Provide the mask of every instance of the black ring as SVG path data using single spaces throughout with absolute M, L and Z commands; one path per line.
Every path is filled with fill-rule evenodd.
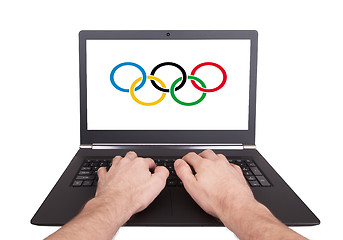
M 171 62 L 164 62 L 159 64 L 153 68 L 150 75 L 153 76 L 157 70 L 158 69 L 163 66 L 170 65 L 175 67 L 179 69 L 182 73 L 182 80 L 180 84 L 175 88 L 175 92 L 176 91 L 180 89 L 185 85 L 187 78 L 186 71 L 179 65 L 175 63 Z M 156 81 L 151 79 L 151 82 L 154 87 L 158 90 L 162 91 L 163 92 L 169 92 L 169 89 L 166 89 L 159 86 L 157 85 Z

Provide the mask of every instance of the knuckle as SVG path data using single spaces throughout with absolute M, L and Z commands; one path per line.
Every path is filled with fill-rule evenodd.
M 193 157 L 198 155 L 194 152 L 191 152 L 186 155 L 186 156 Z
M 207 149 L 202 152 L 204 153 L 213 153 L 213 151 L 209 149 Z
M 145 158 L 149 161 L 155 163 L 155 161 L 151 158 Z
M 126 156 L 132 156 L 130 157 L 137 156 L 137 154 L 133 151 L 128 151 L 130 152 L 127 152 Z
M 237 170 L 241 171 L 241 169 L 238 165 L 234 165 L 234 168 Z

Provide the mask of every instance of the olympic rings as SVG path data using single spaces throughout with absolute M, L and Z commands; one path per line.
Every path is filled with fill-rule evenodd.
M 141 83 L 138 87 L 135 88 L 136 91 L 143 87 L 146 81 L 146 77 L 147 78 L 145 70 L 139 65 L 135 63 L 131 62 L 124 62 L 120 64 L 119 64 L 113 68 L 110 74 L 110 79 L 113 86 L 120 91 L 125 92 L 129 92 L 129 89 L 125 89 L 118 86 L 115 82 L 113 78 L 114 74 L 120 67 L 128 65 L 133 66 L 137 68 L 141 71 L 143 78 L 142 82 Z
M 140 100 L 136 97 L 134 93 L 134 89 L 137 83 L 142 80 L 142 77 L 140 77 L 134 81 L 131 86 L 129 90 L 130 92 L 130 94 L 133 99 L 133 100 L 142 105 L 147 106 L 151 106 L 155 105 L 159 103 L 165 98 L 166 94 L 166 93 L 163 92 L 161 97 L 157 100 L 153 102 L 148 103 Z M 149 76 L 146 78 L 154 80 L 158 82 L 162 85 L 162 87 L 166 88 L 166 86 L 164 82 L 158 78 L 153 76 Z
M 191 75 L 187 76 L 185 70 L 179 65 L 175 63 L 171 62 L 164 62 L 159 64 L 152 69 L 151 75 L 147 76 L 145 70 L 139 65 L 135 63 L 131 62 L 124 62 L 119 64 L 113 68 L 110 74 L 110 80 L 112 85 L 118 90 L 124 92 L 129 92 L 133 100 L 139 104 L 146 106 L 152 106 L 157 104 L 161 102 L 166 96 L 166 92 L 170 92 L 172 99 L 179 104 L 185 106 L 192 106 L 198 104 L 203 101 L 206 96 L 206 93 L 213 92 L 220 90 L 225 85 L 227 80 L 227 76 L 226 72 L 223 67 L 216 63 L 210 62 L 205 62 L 198 65 L 191 71 Z M 142 77 L 137 78 L 131 85 L 129 89 L 122 88 L 117 85 L 114 80 L 114 75 L 117 70 L 121 67 L 127 65 L 136 67 L 142 73 Z M 207 89 L 205 83 L 199 78 L 194 76 L 195 72 L 200 68 L 208 65 L 216 67 L 220 70 L 223 76 L 222 82 L 216 87 L 211 89 Z M 170 65 L 175 67 L 179 69 L 182 73 L 182 77 L 177 78 L 171 85 L 170 89 L 167 88 L 164 82 L 160 79 L 154 76 L 155 73 L 160 67 Z M 140 100 L 136 97 L 134 92 L 142 88 L 145 84 L 147 79 L 149 79 L 153 86 L 158 90 L 162 92 L 161 97 L 157 100 L 153 102 L 144 102 Z M 176 97 L 175 92 L 180 89 L 185 85 L 187 79 L 190 79 L 193 86 L 197 89 L 202 92 L 201 97 L 197 100 L 193 102 L 184 102 L 180 100 Z M 136 86 L 141 80 L 141 82 L 136 88 Z M 176 86 L 181 80 L 181 82 L 176 88 Z M 201 87 L 196 83 L 196 82 L 200 83 Z M 156 80 L 161 86 L 157 85 Z
M 206 98 L 206 94 L 204 91 L 201 96 L 198 100 L 197 100 L 193 102 L 188 103 L 180 100 L 175 96 L 175 92 L 174 89 L 176 85 L 180 80 L 181 82 L 181 77 L 177 79 L 172 83 L 170 90 L 171 97 L 178 103 L 185 106 L 192 106 L 197 104 L 204 100 L 205 96 Z M 206 88 L 206 86 L 204 82 L 200 79 L 194 76 L 188 76 L 188 79 L 192 79 L 198 81 L 201 85 L 202 87 Z
M 187 77 L 186 72 L 181 66 L 175 63 L 171 62 L 163 62 L 154 67 L 150 75 L 153 76 L 157 70 L 158 69 L 163 66 L 169 65 L 173 66 L 177 68 L 181 71 L 182 75 L 182 80 L 181 84 L 177 87 L 176 86 L 175 91 L 179 90 L 180 89 L 185 85 Z M 152 85 L 158 90 L 162 91 L 163 92 L 169 92 L 169 89 L 162 88 L 158 86 L 154 80 L 151 80 Z
M 201 87 L 200 87 L 196 84 L 194 80 L 191 80 L 192 85 L 197 89 L 200 91 L 205 92 L 213 92 L 217 91 L 222 88 L 225 84 L 227 79 L 226 71 L 218 64 L 211 62 L 205 62 L 198 65 L 192 70 L 191 75 L 194 75 L 197 70 L 201 67 L 208 65 L 214 66 L 218 68 L 222 73 L 223 75 L 223 79 L 220 85 L 215 88 L 209 89 L 205 89 Z

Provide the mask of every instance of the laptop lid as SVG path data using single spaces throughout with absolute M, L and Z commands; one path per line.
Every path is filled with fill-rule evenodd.
M 81 144 L 106 143 L 121 143 L 202 144 L 238 144 L 255 145 L 256 86 L 257 56 L 257 32 L 252 30 L 212 31 L 176 31 L 80 31 L 79 36 L 80 87 L 80 120 Z

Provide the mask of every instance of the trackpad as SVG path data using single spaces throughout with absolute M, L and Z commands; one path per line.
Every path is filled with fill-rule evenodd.
M 128 222 L 127 221 L 126 225 L 160 225 L 170 220 L 172 212 L 170 190 L 169 192 L 167 188 L 165 188 L 147 208 L 141 212 L 138 213 L 132 216 Z
M 178 222 L 187 225 L 199 225 L 203 224 L 206 225 L 210 223 L 218 223 L 218 221 L 213 217 L 202 210 L 197 204 L 190 196 L 183 187 L 176 187 L 174 188 L 170 188 L 171 193 L 172 205 L 172 212 L 173 218 L 178 220 Z

